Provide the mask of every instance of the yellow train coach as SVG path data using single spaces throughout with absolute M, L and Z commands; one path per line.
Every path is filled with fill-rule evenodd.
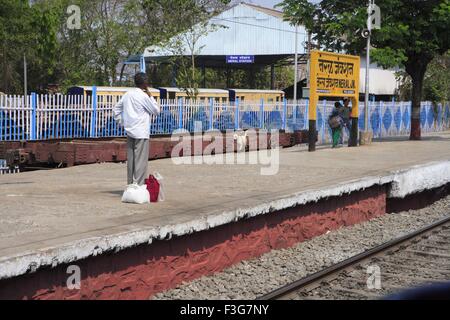
M 99 104 L 102 103 L 113 103 L 119 100 L 119 98 L 125 94 L 125 93 L 130 90 L 134 88 L 130 87 L 114 87 L 98 86 L 96 88 L 97 96 Z M 68 95 L 81 95 L 85 97 L 92 95 L 93 86 L 74 86 L 69 88 L 67 92 Z M 160 97 L 160 91 L 156 89 L 152 88 L 148 88 L 149 91 L 156 100 L 158 101 Z
M 234 103 L 238 98 L 241 103 L 258 103 L 262 100 L 268 104 L 282 102 L 285 95 L 283 91 L 279 90 L 236 89 L 208 89 L 203 88 L 198 89 L 197 100 L 202 101 L 209 101 L 212 99 L 218 103 Z M 132 88 L 130 87 L 113 87 L 97 86 L 97 95 L 99 104 L 115 103 L 123 95 Z M 157 89 L 153 88 L 148 89 L 157 101 L 162 100 L 169 100 L 188 99 L 188 95 L 184 89 L 173 87 L 162 87 Z M 74 95 L 91 96 L 93 88 L 92 86 L 75 86 L 68 89 L 68 95 Z
M 229 93 L 227 90 L 217 89 L 211 89 L 199 88 L 197 94 L 197 100 L 201 102 L 208 101 L 211 99 L 218 103 L 227 103 L 229 100 Z M 188 99 L 188 95 L 184 89 L 173 87 L 162 87 L 157 89 L 161 90 L 160 91 L 160 95 L 161 99 L 166 100 L 176 100 L 180 98 L 183 99 Z
M 240 102 L 258 102 L 262 100 L 266 103 L 270 104 L 279 102 L 283 101 L 285 95 L 283 91 L 279 90 L 266 90 L 244 89 L 228 89 L 229 93 L 229 98 L 230 102 L 234 102 L 238 98 Z

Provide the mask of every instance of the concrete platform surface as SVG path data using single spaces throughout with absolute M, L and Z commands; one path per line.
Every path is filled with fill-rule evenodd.
M 406 138 L 374 143 L 370 146 L 334 149 L 322 148 L 314 153 L 308 153 L 304 146 L 280 150 L 280 167 L 277 175 L 261 176 L 261 165 L 175 165 L 170 158 L 150 162 L 151 171 L 158 171 L 163 175 L 166 201 L 154 204 L 142 205 L 124 204 L 120 202 L 126 179 L 126 164 L 98 164 L 61 169 L 0 176 L 0 279 L 20 275 L 34 268 L 68 262 L 113 249 L 118 250 L 134 245 L 202 230 L 250 216 L 285 208 L 321 198 L 392 181 L 392 172 L 432 162 L 445 162 L 450 160 L 450 132 L 425 136 L 422 141 L 410 142 Z

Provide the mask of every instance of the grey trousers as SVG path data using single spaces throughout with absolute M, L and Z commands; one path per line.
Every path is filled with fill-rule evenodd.
M 145 179 L 147 179 L 149 150 L 149 139 L 135 139 L 127 136 L 127 180 L 128 184 L 136 183 L 139 185 L 145 185 Z

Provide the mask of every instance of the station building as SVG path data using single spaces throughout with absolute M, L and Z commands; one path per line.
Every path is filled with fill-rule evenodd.
M 198 38 L 192 51 L 192 42 L 189 43 L 190 34 L 182 34 L 178 36 L 183 45 L 175 51 L 169 46 L 151 46 L 146 48 L 142 55 L 145 59 L 146 64 L 152 66 L 154 73 L 158 65 L 169 64 L 172 58 L 179 55 L 190 56 L 194 51 L 197 66 L 203 70 L 203 88 L 210 87 L 206 82 L 205 70 L 209 68 L 226 70 L 227 78 L 236 70 L 240 69 L 252 72 L 270 67 L 271 73 L 270 87 L 264 89 L 283 90 L 288 98 L 293 99 L 293 86 L 286 88 L 275 88 L 275 66 L 281 66 L 285 65 L 294 66 L 296 28 L 283 19 L 283 13 L 277 10 L 243 2 L 232 6 L 218 15 L 210 19 L 207 28 L 208 32 Z M 378 99 L 389 100 L 393 97 L 398 86 L 394 70 L 385 70 L 375 64 L 371 64 L 370 69 L 371 80 L 370 87 L 370 96 Z M 303 26 L 299 26 L 297 30 L 297 48 L 299 69 L 297 86 L 298 98 L 302 98 L 302 87 L 306 87 L 307 67 L 307 32 Z M 365 92 L 365 58 L 361 57 L 360 94 Z M 131 56 L 126 63 L 138 63 L 141 56 Z M 176 87 L 176 71 L 174 67 L 171 86 Z M 226 88 L 230 88 L 228 78 Z

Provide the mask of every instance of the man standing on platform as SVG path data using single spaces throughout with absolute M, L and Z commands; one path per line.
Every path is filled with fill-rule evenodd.
M 137 73 L 134 78 L 136 88 L 129 91 L 123 96 L 114 108 L 114 119 L 123 125 L 127 134 L 127 182 L 129 185 L 135 183 L 139 185 L 144 185 L 147 177 L 149 150 L 150 122 L 150 116 L 159 114 L 160 109 L 156 101 L 151 95 L 148 89 L 148 79 L 146 73 Z

